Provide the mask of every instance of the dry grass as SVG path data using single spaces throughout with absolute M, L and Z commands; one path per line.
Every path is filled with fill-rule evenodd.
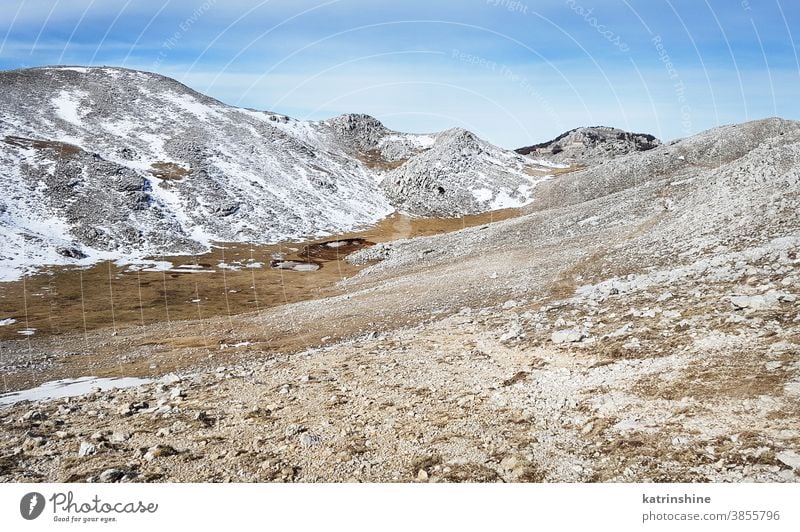
M 150 172 L 154 177 L 167 181 L 173 181 L 180 180 L 192 174 L 191 171 L 184 168 L 174 163 L 168 162 L 157 162 L 152 164 Z
M 357 158 L 369 168 L 375 170 L 389 171 L 398 168 L 404 164 L 409 159 L 400 159 L 393 161 L 388 161 L 382 157 L 380 150 L 374 149 L 357 154 Z
M 6 136 L 4 140 L 7 144 L 24 149 L 35 149 L 41 151 L 47 151 L 58 159 L 65 160 L 74 158 L 81 154 L 83 150 L 77 146 L 63 142 L 39 140 L 13 136 Z

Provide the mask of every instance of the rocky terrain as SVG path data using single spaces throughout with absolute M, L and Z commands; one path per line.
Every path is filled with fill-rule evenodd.
M 572 164 L 596 164 L 610 158 L 635 152 L 649 150 L 659 146 L 661 141 L 649 134 L 627 132 L 617 128 L 597 126 L 577 128 L 566 132 L 550 141 L 517 149 L 515 152 L 535 158 L 543 158 L 547 160 Z
M 232 107 L 196 92 L 174 80 L 155 74 L 116 68 L 53 67 L 0 72 L 0 282 L 48 264 L 86 265 L 105 259 L 130 261 L 153 255 L 201 253 L 214 241 L 273 243 L 347 231 L 373 223 L 398 209 L 414 214 L 455 216 L 527 204 L 534 186 L 549 175 L 550 168 L 480 140 L 464 130 L 422 135 L 395 133 L 367 115 L 346 115 L 320 122 L 300 121 L 279 114 Z
M 715 129 L 690 138 L 618 156 L 541 182 L 522 216 L 442 235 L 398 240 L 356 252 L 349 260 L 369 266 L 338 284 L 338 294 L 226 319 L 215 318 L 59 338 L 57 345 L 35 338 L 5 343 L 8 374 L 40 371 L 37 364 L 72 367 L 83 359 L 87 370 L 107 377 L 141 359 L 138 376 L 154 379 L 146 385 L 42 402 L 22 402 L 0 410 L 0 478 L 7 481 L 392 481 L 413 482 L 620 481 L 663 482 L 754 481 L 795 482 L 800 480 L 800 168 L 800 122 L 770 119 Z M 467 135 L 456 133 L 459 143 L 475 146 Z

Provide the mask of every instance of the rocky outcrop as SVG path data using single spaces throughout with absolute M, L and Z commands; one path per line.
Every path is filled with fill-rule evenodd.
M 617 128 L 597 126 L 598 127 L 583 127 L 570 130 L 550 141 L 517 149 L 515 152 L 537 158 L 546 158 L 551 160 L 576 164 L 592 164 L 600 160 L 635 152 L 650 150 L 660 145 L 660 141 L 650 134 L 632 133 Z

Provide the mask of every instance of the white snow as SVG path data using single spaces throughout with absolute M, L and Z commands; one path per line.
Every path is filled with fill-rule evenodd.
M 495 210 L 509 208 L 519 207 L 523 206 L 526 202 L 510 196 L 506 190 L 499 190 L 491 204 L 491 210 Z
M 557 163 L 543 159 L 537 159 L 529 158 L 530 163 L 549 168 L 558 169 L 565 169 L 570 167 L 570 164 Z
M 14 324 L 18 320 L 11 318 L 8 318 L 0 320 L 0 326 L 5 326 Z
M 90 72 L 91 68 L 81 67 L 58 67 L 56 68 L 52 68 L 52 70 L 73 71 L 81 73 L 86 73 Z
M 494 194 L 490 189 L 484 188 L 477 189 L 473 189 L 471 192 L 476 201 L 483 203 L 489 201 L 493 198 Z
M 59 118 L 78 126 L 83 126 L 82 119 L 79 112 L 80 98 L 85 96 L 84 93 L 62 90 L 58 96 L 51 101 L 55 107 L 56 113 Z
M 160 97 L 168 102 L 178 106 L 185 111 L 191 113 L 200 120 L 207 121 L 211 118 L 219 118 L 220 114 L 217 110 L 201 102 L 192 96 L 187 94 L 179 94 L 171 92 L 167 92 L 160 95 Z
M 127 377 L 123 378 L 112 378 L 82 377 L 81 378 L 60 380 L 48 382 L 34 388 L 0 395 L 0 406 L 9 406 L 22 401 L 44 401 L 82 395 L 86 394 L 97 388 L 102 390 L 117 389 L 139 386 L 152 382 L 153 380 Z

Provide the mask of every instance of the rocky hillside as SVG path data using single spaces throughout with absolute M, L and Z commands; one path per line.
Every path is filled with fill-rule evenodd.
M 411 135 L 390 131 L 373 118 L 363 115 L 347 115 L 320 122 L 304 122 L 277 114 L 230 107 L 163 76 L 116 68 L 57 67 L 0 72 L 0 257 L 0 279 L 15 278 L 23 269 L 45 264 L 86 263 L 104 259 L 131 259 L 154 254 L 199 252 L 213 241 L 271 242 L 341 232 L 376 221 L 399 208 L 418 214 L 457 215 L 529 203 L 532 188 L 547 172 L 523 173 L 523 166 L 544 170 L 516 155 L 488 145 L 468 134 Z M 460 150 L 450 156 L 461 161 L 455 176 L 426 168 L 451 149 Z M 411 178 L 386 178 L 409 163 Z M 390 194 L 380 181 L 403 183 L 401 189 Z M 468 145 L 454 144 L 455 137 L 470 138 Z M 455 187 L 467 186 L 467 195 L 456 193 Z
M 41 378 L 41 367 L 70 368 L 81 360 L 75 352 L 102 350 L 103 357 L 91 357 L 93 375 L 119 375 L 122 367 L 155 381 L 125 390 L 98 391 L 59 401 L 21 403 L 0 410 L 0 481 L 135 481 L 674 482 L 800 482 L 800 143 L 800 122 L 772 119 L 715 129 L 671 144 L 614 158 L 597 168 L 561 175 L 542 183 L 524 216 L 438 236 L 410 239 L 359 252 L 351 260 L 384 258 L 339 285 L 341 292 L 327 298 L 276 307 L 230 321 L 224 318 L 110 330 L 60 336 L 56 345 L 36 336 L 4 345 L 6 374 Z
M 650 150 L 660 145 L 660 141 L 650 134 L 632 133 L 616 128 L 599 126 L 597 127 L 583 127 L 570 130 L 550 141 L 517 149 L 517 153 L 533 157 L 574 164 L 594 164 L 603 160 L 630 153 Z
M 528 203 L 533 188 L 541 179 L 533 171 L 533 165 L 523 157 L 511 152 L 500 149 L 479 139 L 471 132 L 461 129 L 451 129 L 436 135 L 436 141 L 430 148 L 387 174 L 381 184 L 392 202 L 403 210 L 429 216 L 450 216 L 518 206 Z M 547 165 L 543 160 L 538 165 Z M 546 172 L 548 167 L 541 168 Z

